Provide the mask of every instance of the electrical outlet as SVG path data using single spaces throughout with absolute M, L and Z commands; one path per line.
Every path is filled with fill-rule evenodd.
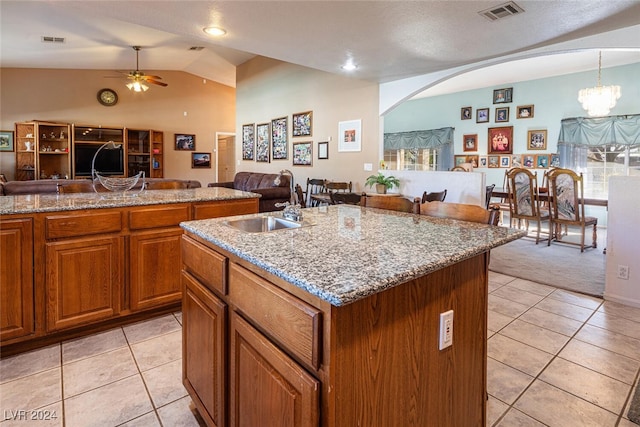
M 617 274 L 617 278 L 625 280 L 629 280 L 629 267 L 626 265 L 618 265 Z
M 440 314 L 439 342 L 439 351 L 452 345 L 453 337 L 453 310 L 449 310 Z
M 365 163 L 364 166 L 364 170 L 367 171 L 372 171 L 373 166 L 372 163 Z

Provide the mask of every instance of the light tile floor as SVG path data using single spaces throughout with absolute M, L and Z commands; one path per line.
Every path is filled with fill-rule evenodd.
M 491 272 L 490 276 L 488 362 L 488 426 L 559 426 L 638 427 L 626 418 L 629 402 L 640 372 L 640 309 L 634 308 Z M 180 312 L 0 360 L 0 408 L 3 418 L 0 427 L 19 426 L 196 426 L 203 425 L 181 383 L 181 319 Z M 16 410 L 37 410 L 25 416 L 58 416 L 47 422 L 10 420 L 21 415 Z

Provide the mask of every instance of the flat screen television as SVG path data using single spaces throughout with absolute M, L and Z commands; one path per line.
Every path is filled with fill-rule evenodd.
M 121 145 L 117 148 L 103 148 L 98 154 L 95 161 L 95 169 L 102 175 L 124 175 L 124 151 Z M 96 144 L 82 144 L 76 143 L 75 148 L 75 176 L 91 176 L 92 172 L 92 161 L 95 154 L 101 146 Z

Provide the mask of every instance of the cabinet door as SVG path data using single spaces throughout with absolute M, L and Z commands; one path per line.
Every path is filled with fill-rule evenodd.
M 209 426 L 222 427 L 226 425 L 226 400 L 225 395 L 227 379 L 225 374 L 227 370 L 226 353 L 227 307 L 225 303 L 187 273 L 182 273 L 184 287 L 182 312 L 183 326 L 183 383 L 191 396 L 199 412 Z
M 248 427 L 252 426 L 271 427 L 306 427 L 319 425 L 319 382 L 236 313 L 231 312 L 230 388 L 230 426 Z
M 121 237 L 100 237 L 46 243 L 46 289 L 47 311 L 47 330 L 54 330 L 81 325 L 112 317 L 119 313 L 120 290 L 123 285 L 123 241 Z
M 0 226 L 0 342 L 10 339 L 28 335 L 34 331 L 34 294 L 33 271 L 33 227 L 31 219 L 17 219 L 13 220 L 1 220 Z
M 179 301 L 181 297 L 180 270 L 177 266 L 181 266 L 181 251 L 180 247 L 182 231 L 179 227 L 168 230 L 133 233 L 130 239 L 130 261 L 131 265 L 130 278 L 130 310 L 140 310 Z

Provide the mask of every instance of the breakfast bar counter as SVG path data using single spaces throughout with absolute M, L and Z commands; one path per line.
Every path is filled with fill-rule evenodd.
M 486 374 L 488 259 L 490 249 L 524 236 L 522 231 L 487 225 L 346 205 L 303 209 L 302 227 L 252 233 L 232 226 L 236 221 L 260 217 L 266 214 L 187 222 L 180 224 L 186 233 L 183 237 L 183 382 L 208 425 L 419 426 L 485 426 L 486 414 Z M 452 333 L 450 345 L 440 343 L 444 331 Z M 441 324 L 442 315 L 451 319 Z

